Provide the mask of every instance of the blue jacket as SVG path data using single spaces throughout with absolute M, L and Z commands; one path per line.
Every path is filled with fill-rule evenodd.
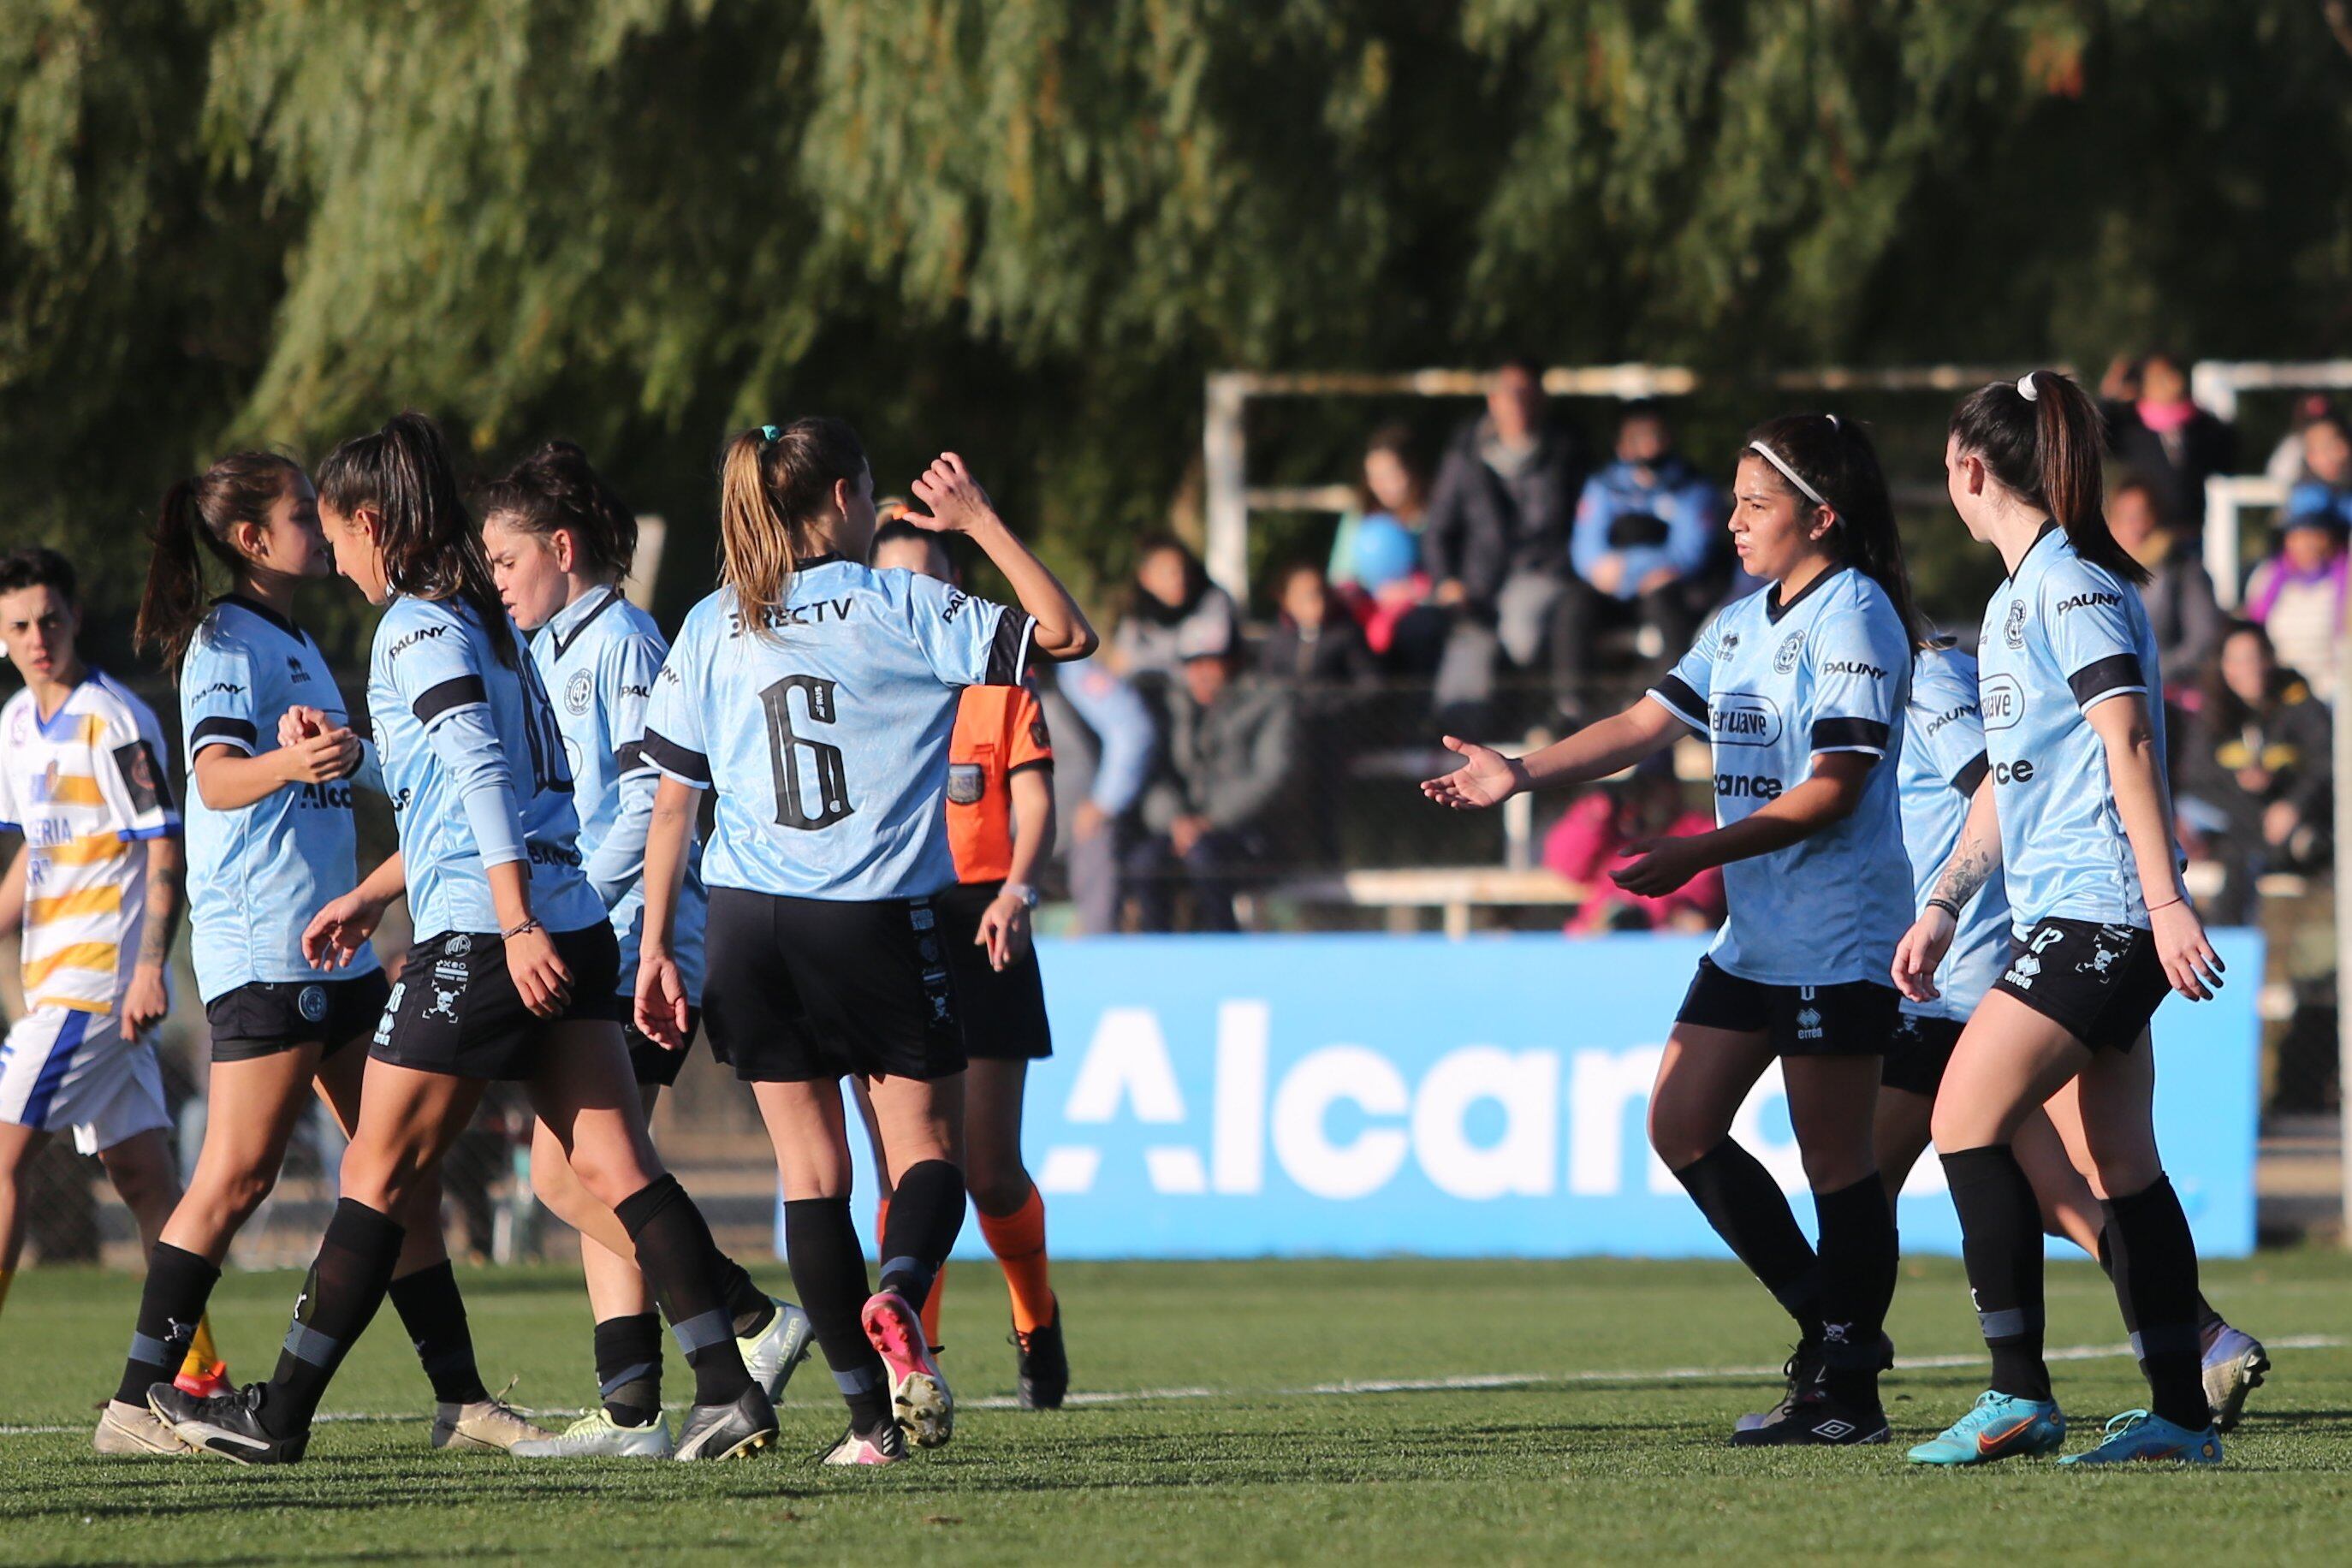
M 1570 542 L 1570 560 L 1579 575 L 1589 580 L 1598 561 L 1612 552 L 1622 556 L 1626 567 L 1614 596 L 1626 601 L 1637 596 L 1639 580 L 1662 564 L 1686 577 L 1702 570 L 1716 546 L 1725 519 L 1719 493 L 1679 457 L 1671 456 L 1647 469 L 1622 460 L 1611 462 L 1587 481 L 1579 502 Z M 1663 543 L 1612 547 L 1608 541 L 1612 525 L 1621 517 L 1647 513 L 1667 525 Z

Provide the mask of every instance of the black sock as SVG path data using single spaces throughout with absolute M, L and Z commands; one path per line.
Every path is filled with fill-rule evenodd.
M 2012 1396 L 2048 1402 L 2052 1397 L 2044 1352 L 2043 1239 L 2039 1207 L 2030 1184 L 2009 1145 L 1998 1144 L 1942 1154 L 1948 1185 L 1962 1227 L 1964 1261 L 1980 1326 L 1992 1360 L 1991 1388 Z
M 1705 1155 L 1674 1173 L 1717 1234 L 1798 1322 L 1807 1338 L 1818 1337 L 1820 1324 L 1821 1266 L 1779 1186 L 1764 1166 L 1728 1136 Z
M 488 1396 L 478 1372 L 464 1304 L 450 1261 L 445 1260 L 391 1281 L 388 1293 L 432 1385 L 436 1402 L 461 1405 L 486 1400 Z
M 404 1228 L 392 1218 L 351 1198 L 340 1199 L 298 1300 L 289 1330 L 258 1418 L 272 1437 L 286 1438 L 306 1430 L 337 1367 L 374 1316 L 388 1289 L 404 1236 Z
M 696 1380 L 696 1404 L 732 1404 L 750 1385 L 719 1284 L 720 1258 L 703 1216 L 673 1175 L 665 1173 L 623 1200 L 614 1209 L 635 1246 L 640 1269 L 653 1289 Z
M 650 1425 L 659 1415 L 663 1352 L 658 1314 L 649 1312 L 605 1320 L 594 1325 L 593 1339 L 597 1374 L 603 1407 L 616 1424 L 632 1427 Z
M 795 1291 L 850 1411 L 855 1429 L 868 1433 L 891 1415 L 886 1367 L 865 1335 L 860 1318 L 868 1294 L 866 1266 L 851 1215 L 848 1198 L 788 1200 L 785 1204 L 786 1250 Z
M 764 1331 L 775 1316 L 775 1304 L 738 1262 L 724 1253 L 719 1254 L 721 1291 L 736 1338 L 748 1338 Z
M 896 1292 L 919 1311 L 927 1302 L 937 1274 L 952 1247 L 965 1217 L 966 1192 L 961 1169 L 947 1161 L 930 1160 L 913 1164 L 894 1185 L 882 1247 L 880 1289 Z
M 2152 1413 L 2193 1431 L 2203 1430 L 2210 1419 L 2202 1387 L 2200 1346 L 2197 1325 L 2198 1263 L 2191 1230 L 2168 1178 L 2161 1177 L 2139 1194 L 2110 1198 L 2105 1205 L 2117 1297 L 2131 1322 L 2133 1345 L 2150 1387 Z
M 143 1409 L 151 1384 L 174 1380 L 221 1270 L 196 1255 L 159 1241 L 152 1251 L 125 1369 L 115 1398 Z
M 1837 1192 L 1814 1194 L 1820 1229 L 1821 1298 L 1823 1323 L 1824 1387 L 1843 1401 L 1863 1405 L 1874 1404 L 1880 1363 L 1879 1342 L 1895 1286 L 1899 1247 L 1893 1209 L 1879 1174 L 1874 1173 Z

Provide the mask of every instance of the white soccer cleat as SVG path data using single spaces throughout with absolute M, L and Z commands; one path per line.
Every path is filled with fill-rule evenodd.
M 437 1405 L 430 1438 L 431 1447 L 489 1451 L 511 1451 L 518 1443 L 551 1440 L 558 1435 L 536 1425 L 499 1396 L 464 1404 L 444 1403 Z
M 644 1426 L 624 1426 L 614 1421 L 602 1405 L 571 1424 L 562 1434 L 516 1443 L 507 1450 L 519 1459 L 608 1458 L 668 1459 L 674 1456 L 675 1447 L 666 1417 L 659 1416 Z
M 92 1440 L 95 1453 L 110 1457 L 186 1457 L 193 1452 L 170 1426 L 147 1408 L 110 1398 L 103 1408 Z
M 737 1339 L 737 1344 L 748 1373 L 772 1401 L 780 1399 L 797 1367 L 810 1356 L 814 1345 L 813 1324 L 805 1312 L 794 1303 L 771 1297 L 775 1311 L 771 1322 L 758 1334 Z

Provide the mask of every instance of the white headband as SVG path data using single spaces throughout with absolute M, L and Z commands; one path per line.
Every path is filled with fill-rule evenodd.
M 2039 395 L 2033 381 L 2034 372 L 2029 371 L 2016 384 L 2018 392 L 2028 402 L 2037 401 Z
M 1815 504 L 1825 507 L 1829 505 L 1825 499 L 1775 451 L 1761 440 L 1752 440 L 1748 447 L 1765 458 L 1791 484 Z

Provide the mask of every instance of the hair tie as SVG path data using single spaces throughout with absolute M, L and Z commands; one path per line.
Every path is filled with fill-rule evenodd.
M 769 423 L 758 428 L 764 446 L 772 446 L 779 440 L 782 433 L 780 427 Z
M 1761 439 L 1750 441 L 1748 448 L 1761 456 L 1791 484 L 1816 505 L 1826 507 L 1830 505 L 1814 487 L 1805 480 L 1792 466 Z
M 2016 388 L 2022 398 L 2029 402 L 2037 402 L 2039 395 L 2032 380 L 2036 372 L 2029 371 L 2016 383 Z

